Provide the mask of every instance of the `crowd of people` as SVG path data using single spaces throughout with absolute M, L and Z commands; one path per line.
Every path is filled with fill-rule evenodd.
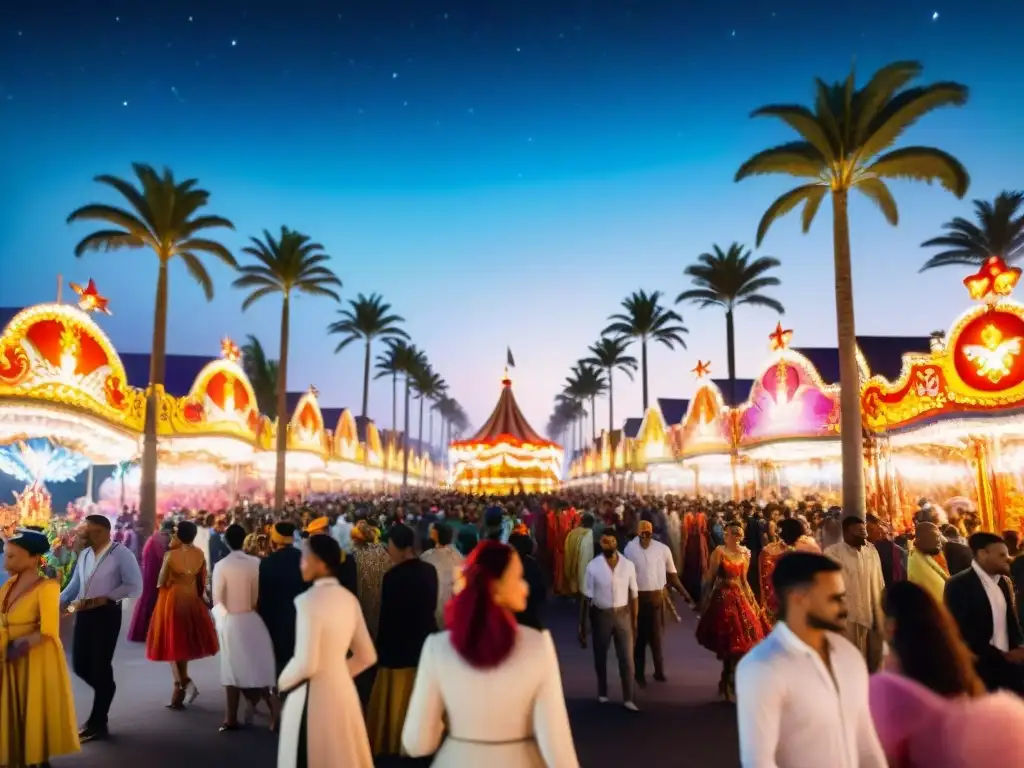
M 132 509 L 114 519 L 94 513 L 80 521 L 72 572 L 63 589 L 39 567 L 51 544 L 42 531 L 21 528 L 7 539 L 4 551 L 9 580 L 0 587 L 0 766 L 35 766 L 108 735 L 108 711 L 116 693 L 113 664 L 125 600 L 136 597 L 127 639 L 145 644 L 147 658 L 171 668 L 169 709 L 184 710 L 201 694 L 189 673 L 190 662 L 218 654 L 225 702 L 221 731 L 237 731 L 263 717 L 279 735 L 278 766 L 372 766 L 376 756 L 434 756 L 435 766 L 545 766 L 571 768 L 577 765 L 553 640 L 543 627 L 551 594 L 577 603 L 581 647 L 592 646 L 597 699 L 608 704 L 607 655 L 614 648 L 623 708 L 639 712 L 637 689 L 666 681 L 663 636 L 668 619 L 680 619 L 670 591 L 699 613 L 695 639 L 722 661 L 719 696 L 736 704 L 742 765 L 752 767 L 969 766 L 1019 753 L 1024 746 L 1024 645 L 1016 591 L 1024 586 L 1015 535 L 979 531 L 973 515 L 922 504 L 913 529 L 895 535 L 876 517 L 845 516 L 810 499 L 797 503 L 721 502 L 666 496 L 618 496 L 577 492 L 486 499 L 424 490 L 404 497 L 353 495 L 305 499 L 277 512 L 247 499 L 224 511 L 175 510 L 141 546 Z M 79 728 L 60 636 L 61 614 L 75 616 L 70 666 L 94 692 L 91 713 Z M 311 718 L 330 712 L 331 729 L 306 727 Z

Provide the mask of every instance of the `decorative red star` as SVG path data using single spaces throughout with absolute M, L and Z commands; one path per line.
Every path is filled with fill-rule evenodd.
M 1022 270 L 1018 267 L 1009 267 L 1000 256 L 991 256 L 979 270 L 978 272 L 965 278 L 963 282 L 967 288 L 972 299 L 981 300 L 1009 295 L 1017 284 L 1021 276 Z
M 222 358 L 231 362 L 236 363 L 241 359 L 241 351 L 237 344 L 231 339 L 225 335 L 221 342 L 221 352 Z
M 706 376 L 710 375 L 711 369 L 711 365 L 710 361 L 704 361 L 698 360 L 696 366 L 691 371 L 698 380 Z
M 772 351 L 777 351 L 787 348 L 793 335 L 793 329 L 783 329 L 781 322 L 778 322 L 775 330 L 769 336 Z
M 85 287 L 73 282 L 69 282 L 69 287 L 75 292 L 78 297 L 78 307 L 85 312 L 99 312 L 110 316 L 112 313 L 108 306 L 109 300 L 105 297 L 99 294 L 94 281 L 91 277 Z

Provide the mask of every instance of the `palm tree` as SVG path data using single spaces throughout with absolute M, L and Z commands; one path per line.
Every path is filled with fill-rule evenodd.
M 339 303 L 340 298 L 335 289 L 342 286 L 341 280 L 324 264 L 332 258 L 324 253 L 323 246 L 306 235 L 282 226 L 278 239 L 265 230 L 263 240 L 253 237 L 249 246 L 243 248 L 243 252 L 253 257 L 256 263 L 239 267 L 240 276 L 234 282 L 235 287 L 251 291 L 242 303 L 243 312 L 261 298 L 275 294 L 282 296 L 276 408 L 277 423 L 276 446 L 275 509 L 282 510 L 285 496 L 287 433 L 289 417 L 286 400 L 290 326 L 290 310 L 293 293 L 327 297 Z
M 344 335 L 334 351 L 337 353 L 354 341 L 363 340 L 365 345 L 364 354 L 363 393 L 361 414 L 363 418 L 367 418 L 371 359 L 371 346 L 374 339 L 408 338 L 408 334 L 398 325 L 405 320 L 400 316 L 390 313 L 391 305 L 385 303 L 379 294 L 373 293 L 368 297 L 360 293 L 355 301 L 349 300 L 350 308 L 338 310 L 342 318 L 328 326 L 328 333 Z
M 698 258 L 698 262 L 685 268 L 684 274 L 690 277 L 695 287 L 678 295 L 676 304 L 684 301 L 696 303 L 702 308 L 717 306 L 725 309 L 728 372 L 731 404 L 736 405 L 736 388 L 734 310 L 741 305 L 768 307 L 781 315 L 785 312 L 783 305 L 777 300 L 759 293 L 765 288 L 779 286 L 779 278 L 765 275 L 769 271 L 780 266 L 780 261 L 770 256 L 752 258 L 751 252 L 735 241 L 725 252 L 717 245 L 712 245 L 712 253 L 703 253 Z
M 826 194 L 831 193 L 832 206 L 837 327 L 840 363 L 843 476 L 843 506 L 847 514 L 864 515 L 863 459 L 848 211 L 849 192 L 856 189 L 873 201 L 892 226 L 898 223 L 898 209 L 885 179 L 936 182 L 962 199 L 969 186 L 969 174 L 955 157 L 937 148 L 918 146 L 890 149 L 904 131 L 924 115 L 940 107 L 964 105 L 968 95 L 967 87 L 953 82 L 906 88 L 923 70 L 917 62 L 897 62 L 879 69 L 862 89 L 856 89 L 852 70 L 845 82 L 831 85 L 817 79 L 814 110 L 798 105 L 771 105 L 756 110 L 752 115 L 778 117 L 797 132 L 798 140 L 762 151 L 746 161 L 737 172 L 736 181 L 755 175 L 777 173 L 801 178 L 806 182 L 780 196 L 768 207 L 758 226 L 756 242 L 759 247 L 772 223 L 802 204 L 802 229 L 807 232 Z
M 210 193 L 197 187 L 197 179 L 177 180 L 168 168 L 160 174 L 151 166 L 135 162 L 133 169 L 138 185 L 111 175 L 96 176 L 95 181 L 113 189 L 128 203 L 127 207 L 97 203 L 88 204 L 73 211 L 67 218 L 68 223 L 79 221 L 100 221 L 107 226 L 84 237 L 75 248 L 76 258 L 92 251 L 111 251 L 123 249 L 150 249 L 158 258 L 158 268 L 150 362 L 148 397 L 145 418 L 140 488 L 140 533 L 144 539 L 154 530 L 156 518 L 157 444 L 157 419 L 165 379 L 169 264 L 175 258 L 180 259 L 190 275 L 201 287 L 208 301 L 213 299 L 213 281 L 201 257 L 210 256 L 231 267 L 237 267 L 235 259 L 223 245 L 206 237 L 208 230 L 219 228 L 235 229 L 228 219 L 199 212 L 208 204 Z
M 430 400 L 435 401 L 444 394 L 448 386 L 443 379 L 428 363 L 415 371 L 412 380 L 412 387 L 419 402 L 419 417 L 418 440 L 420 451 L 423 446 L 423 430 L 424 400 Z
M 409 448 L 408 442 L 409 426 L 409 410 L 412 381 L 427 364 L 426 355 L 415 346 L 402 339 L 392 339 L 389 344 L 389 349 L 393 357 L 395 376 L 402 375 L 404 380 L 404 426 L 402 438 L 403 456 L 403 467 L 402 486 L 403 492 L 407 489 L 408 480 Z
M 254 335 L 248 335 L 246 344 L 242 347 L 242 360 L 243 368 L 252 385 L 260 412 L 272 420 L 276 418 L 277 411 L 276 407 L 278 371 L 278 361 L 268 359 L 266 353 L 259 340 Z
M 590 409 L 592 441 L 596 443 L 596 398 L 607 391 L 607 382 L 603 370 L 584 361 L 579 361 L 571 370 L 570 376 L 565 380 L 564 394 L 590 404 Z
M 979 267 L 992 255 L 1000 256 L 1009 264 L 1024 258 L 1024 193 L 1003 191 L 993 201 L 973 200 L 977 225 L 961 217 L 957 217 L 943 225 L 947 233 L 922 243 L 922 247 L 938 247 L 946 249 L 930 258 L 922 267 L 921 271 L 941 266 L 964 265 Z
M 582 363 L 600 367 L 604 370 L 607 382 L 609 410 L 609 434 L 614 433 L 613 378 L 613 371 L 617 369 L 625 373 L 631 381 L 638 366 L 636 358 L 627 354 L 628 342 L 622 338 L 602 337 L 599 341 L 589 347 L 590 357 L 583 359 Z
M 648 341 L 654 341 L 663 344 L 671 350 L 677 345 L 685 349 L 686 345 L 683 335 L 689 332 L 682 324 L 682 317 L 674 311 L 665 308 L 660 304 L 661 292 L 657 290 L 648 295 L 643 289 L 633 293 L 622 302 L 625 312 L 614 314 L 609 317 L 612 322 L 601 334 L 612 335 L 620 339 L 639 340 L 641 345 L 641 369 L 642 375 L 643 409 L 646 414 L 649 402 L 648 391 Z
M 397 433 L 398 376 L 402 373 L 400 366 L 400 360 L 397 352 L 401 348 L 399 342 L 404 343 L 404 339 L 396 337 L 387 340 L 385 352 L 377 356 L 375 363 L 376 374 L 374 378 L 378 379 L 391 376 L 392 382 L 392 421 L 391 428 L 393 432 Z

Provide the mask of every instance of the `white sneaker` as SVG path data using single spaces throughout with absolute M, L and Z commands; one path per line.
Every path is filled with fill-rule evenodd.
M 639 712 L 639 709 L 635 703 L 631 701 L 626 701 L 623 706 L 628 710 L 635 712 Z
M 609 702 L 609 698 L 606 696 L 598 696 L 597 700 L 598 700 L 599 703 L 604 704 Z

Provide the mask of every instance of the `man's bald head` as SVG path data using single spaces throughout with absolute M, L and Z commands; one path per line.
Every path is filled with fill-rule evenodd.
M 914 544 L 915 548 L 924 553 L 933 556 L 939 554 L 941 550 L 941 536 L 939 528 L 936 524 L 929 522 L 918 522 L 915 528 L 915 539 Z

